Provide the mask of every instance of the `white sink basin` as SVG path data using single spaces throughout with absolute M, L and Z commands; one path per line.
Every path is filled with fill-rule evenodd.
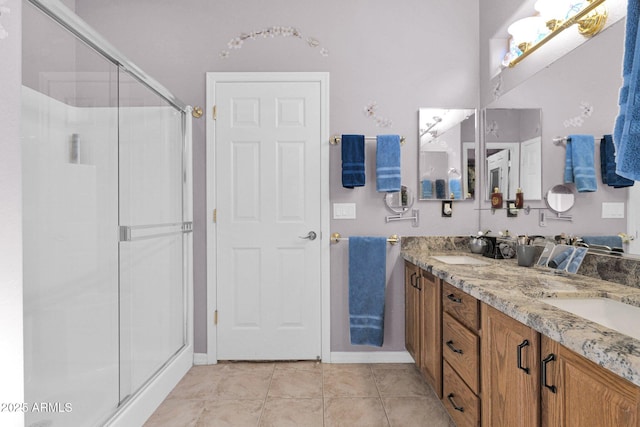
M 640 317 L 640 307 L 634 306 L 610 299 L 606 298 L 544 298 L 539 300 L 589 320 L 602 325 L 626 335 L 640 339 L 640 329 L 637 325 L 637 322 Z
M 468 265 L 487 265 L 490 263 L 473 257 L 461 255 L 462 256 L 447 255 L 449 256 L 432 256 L 430 257 L 447 264 Z

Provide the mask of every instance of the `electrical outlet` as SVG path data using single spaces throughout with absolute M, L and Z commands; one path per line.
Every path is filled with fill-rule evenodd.
M 539 213 L 539 226 L 541 227 L 545 227 L 547 226 L 546 221 L 546 213 L 544 210 L 540 210 Z

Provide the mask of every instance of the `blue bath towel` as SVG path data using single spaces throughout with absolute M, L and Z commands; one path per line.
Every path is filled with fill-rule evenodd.
M 619 100 L 619 114 L 616 120 L 614 131 L 614 142 L 616 149 L 616 174 L 629 179 L 640 180 L 640 89 L 638 85 L 640 78 L 640 33 L 638 29 L 640 14 L 640 4 L 636 1 L 629 0 L 628 4 L 625 40 L 625 49 L 623 63 L 623 85 L 620 91 Z
M 623 79 L 623 85 L 619 92 L 619 114 L 616 119 L 613 138 L 616 150 L 618 152 L 628 111 L 628 103 L 630 91 L 630 86 L 638 77 L 634 78 L 634 74 L 637 74 L 639 70 L 633 70 L 636 47 L 636 42 L 638 35 L 638 29 L 640 14 L 640 4 L 636 1 L 628 1 L 627 6 L 626 27 L 622 75 Z
M 611 135 L 604 135 L 600 143 L 600 157 L 602 182 L 610 187 L 619 188 L 633 186 L 635 181 L 617 175 L 615 171 L 616 170 L 615 149 Z
M 567 138 L 564 183 L 575 183 L 578 192 L 595 192 L 597 189 L 597 183 L 595 171 L 595 163 L 594 156 L 595 144 L 593 135 L 571 135 Z
M 447 198 L 446 193 L 446 183 L 444 179 L 437 179 L 435 183 L 436 193 L 436 198 L 439 199 L 445 199 Z
M 377 135 L 376 166 L 376 183 L 378 192 L 396 192 L 401 190 L 400 143 L 400 135 Z
M 623 246 L 622 237 L 615 235 L 611 235 L 609 236 L 582 236 L 582 240 L 589 245 L 598 245 L 607 246 L 611 248 L 622 248 Z
M 387 239 L 383 237 L 349 237 L 349 300 L 350 334 L 351 345 L 365 345 L 382 346 L 384 335 L 384 319 L 386 276 L 386 251 Z
M 422 199 L 431 199 L 433 196 L 433 184 L 431 180 L 425 179 L 421 181 L 421 191 Z
M 450 179 L 449 182 L 449 191 L 454 194 L 453 195 L 455 200 L 461 200 L 463 199 L 462 192 L 462 184 L 460 179 Z
M 342 135 L 341 139 L 342 167 L 342 183 L 343 187 L 348 188 L 360 187 L 365 185 L 365 139 L 364 135 Z

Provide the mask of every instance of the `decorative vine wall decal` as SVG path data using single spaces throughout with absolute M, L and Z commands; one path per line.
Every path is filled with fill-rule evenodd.
M 10 8 L 2 5 L 7 1 L 5 0 L 0 0 L 0 18 L 4 15 L 6 15 L 10 13 Z M 0 40 L 7 38 L 9 34 L 0 22 Z
M 578 116 L 573 117 L 568 119 L 563 122 L 565 128 L 572 127 L 581 127 L 585 119 L 589 117 L 593 114 L 593 106 L 586 102 L 582 102 L 579 107 L 583 112 Z
M 393 123 L 391 119 L 381 117 L 376 114 L 377 104 L 374 100 L 364 107 L 364 111 L 365 116 L 372 118 L 376 122 L 376 126 L 381 127 L 391 127 Z
M 230 50 L 239 49 L 241 48 L 246 40 L 254 40 L 260 38 L 289 37 L 294 37 L 306 41 L 309 47 L 314 48 L 319 48 L 319 53 L 323 56 L 327 56 L 330 54 L 326 48 L 320 47 L 319 41 L 313 37 L 305 37 L 297 28 L 293 27 L 272 26 L 268 28 L 248 33 L 242 33 L 238 36 L 230 40 L 227 44 L 228 50 L 222 50 L 219 54 L 220 58 L 227 59 L 231 54 Z

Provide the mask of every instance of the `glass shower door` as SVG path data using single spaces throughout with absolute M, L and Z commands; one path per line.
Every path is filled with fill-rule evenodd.
M 185 262 L 183 257 L 184 232 L 190 230 L 190 224 L 183 223 L 183 186 L 185 182 L 184 159 L 183 114 L 130 76 L 121 70 L 119 81 L 119 117 L 120 281 L 120 400 L 124 401 L 141 387 L 186 344 Z
M 118 226 L 117 67 L 103 58 L 28 3 L 23 2 L 22 160 L 23 164 L 24 322 L 25 400 L 29 406 L 25 414 L 25 426 L 74 427 L 101 425 L 117 408 L 119 399 L 118 376 Z

